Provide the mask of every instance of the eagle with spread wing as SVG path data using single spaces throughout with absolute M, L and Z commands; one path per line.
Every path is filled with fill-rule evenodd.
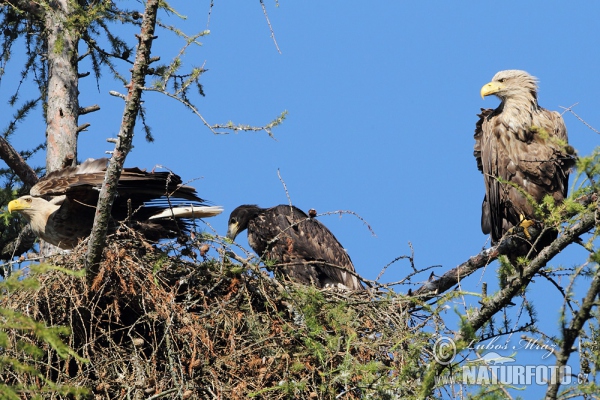
M 318 287 L 337 287 L 352 290 L 364 289 L 358 278 L 352 274 L 355 270 L 348 254 L 328 228 L 296 207 L 289 205 L 280 205 L 270 208 L 261 208 L 255 205 L 241 205 L 232 211 L 229 219 L 227 237 L 233 240 L 241 231 L 248 230 L 248 243 L 263 260 L 276 263 L 275 270 L 279 274 L 295 282 L 303 284 L 312 284 Z
M 43 240 L 63 249 L 71 249 L 90 234 L 93 223 L 100 189 L 104 180 L 108 159 L 103 158 L 84 162 L 78 166 L 69 167 L 49 173 L 30 189 L 30 194 L 9 202 L 8 211 L 21 213 L 29 223 L 33 232 Z M 220 214 L 223 208 L 217 206 L 207 206 L 205 200 L 198 197 L 194 188 L 183 184 L 180 177 L 169 172 L 147 172 L 138 168 L 124 168 L 118 182 L 117 192 L 111 212 L 111 228 L 116 228 L 116 222 L 125 221 L 138 230 L 150 241 L 178 237 L 181 233 L 188 234 L 191 227 L 190 219 L 210 217 Z
M 533 224 L 537 216 L 533 202 L 541 203 L 545 196 L 550 196 L 559 204 L 567 195 L 569 171 L 575 160 L 573 148 L 568 145 L 567 131 L 562 116 L 558 112 L 546 110 L 538 105 L 536 78 L 522 70 L 505 70 L 497 73 L 481 90 L 482 98 L 493 94 L 500 99 L 501 103 L 496 109 L 482 109 L 476 126 L 474 138 L 476 142 L 474 152 L 479 170 L 484 174 L 485 194 L 482 206 L 481 227 L 484 234 L 491 234 L 492 243 L 496 244 L 511 228 L 521 226 L 528 241 L 533 240 L 529 235 L 527 228 Z M 557 230 L 551 230 L 538 240 L 537 250 L 547 245 L 557 237 Z M 517 252 L 521 255 L 527 254 L 532 245 L 523 243 Z

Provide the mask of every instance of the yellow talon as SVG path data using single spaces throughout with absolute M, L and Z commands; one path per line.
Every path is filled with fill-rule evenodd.
M 532 220 L 527 220 L 521 213 L 520 217 L 521 223 L 520 221 L 519 226 L 523 228 L 524 233 L 527 238 L 527 239 L 531 240 L 531 236 L 527 228 L 528 228 L 534 225 L 536 223 Z

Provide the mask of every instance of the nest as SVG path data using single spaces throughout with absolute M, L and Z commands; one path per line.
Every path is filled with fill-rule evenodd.
M 18 311 L 48 326 L 68 327 L 62 339 L 75 353 L 65 356 L 38 336 L 20 329 L 10 329 L 4 354 L 35 370 L 36 374 L 5 368 L 0 370 L 0 382 L 41 393 L 50 381 L 55 387 L 86 388 L 83 398 L 109 399 L 178 398 L 182 399 L 303 398 L 402 398 L 415 396 L 424 367 L 424 349 L 429 339 L 422 329 L 426 322 L 409 312 L 409 303 L 405 298 L 390 291 L 345 292 L 304 286 L 278 281 L 254 264 L 236 261 L 222 252 L 215 258 L 206 257 L 208 246 L 221 249 L 224 243 L 196 241 L 175 247 L 152 246 L 131 234 L 108 241 L 98 275 L 91 282 L 68 271 L 82 270 L 85 249 L 50 258 L 47 263 L 64 269 L 51 268 L 35 276 L 40 285 L 35 289 L 21 289 L 2 296 L 0 307 Z M 32 357 L 19 343 L 25 343 L 43 349 L 42 356 Z M 80 395 L 63 395 L 51 390 L 44 397 L 52 398 L 75 397 Z

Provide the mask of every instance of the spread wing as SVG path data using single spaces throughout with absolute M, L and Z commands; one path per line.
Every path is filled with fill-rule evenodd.
M 188 218 L 200 218 L 219 214 L 223 210 L 218 207 L 205 207 L 205 201 L 198 197 L 194 188 L 182 184 L 181 178 L 177 175 L 167 172 L 147 172 L 138 168 L 124 168 L 119 179 L 117 192 L 111 212 L 112 220 L 123 221 L 127 219 L 150 240 L 156 241 L 163 238 L 173 238 L 182 232 L 187 233 L 191 226 Z M 108 158 L 87 161 L 78 166 L 65 168 L 48 174 L 32 187 L 30 194 L 35 198 L 44 197 L 53 207 L 60 206 L 47 219 L 46 223 L 38 229 L 37 233 L 51 243 L 59 243 L 62 248 L 74 247 L 79 240 L 89 235 L 93 222 L 98 196 L 104 180 Z
M 124 168 L 119 179 L 117 191 L 118 195 L 115 199 L 112 215 L 119 220 L 125 219 L 128 215 L 129 210 L 138 210 L 136 219 L 140 220 L 149 218 L 156 213 L 172 205 L 191 204 L 198 206 L 206 205 L 204 200 L 198 197 L 194 188 L 182 184 L 181 178 L 177 175 L 167 172 L 147 172 L 138 168 Z M 30 195 L 48 198 L 59 196 L 66 196 L 73 208 L 79 205 L 86 207 L 95 207 L 98 200 L 98 195 L 104 180 L 108 158 L 85 161 L 79 166 L 65 168 L 50 173 L 39 181 L 30 191 Z M 169 202 L 165 199 L 170 195 Z

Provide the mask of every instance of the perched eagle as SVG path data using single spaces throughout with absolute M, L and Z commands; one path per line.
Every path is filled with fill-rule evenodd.
M 496 95 L 502 103 L 495 109 L 483 109 L 477 122 L 474 137 L 476 142 L 474 152 L 479 170 L 484 174 L 485 194 L 482 206 L 481 228 L 484 234 L 491 234 L 492 243 L 496 244 L 508 230 L 516 226 L 523 226 L 528 237 L 527 228 L 536 218 L 534 207 L 523 193 L 527 194 L 537 203 L 541 202 L 545 196 L 550 195 L 559 204 L 567 195 L 569 170 L 574 164 L 574 151 L 567 143 L 567 132 L 562 116 L 557 112 L 547 110 L 539 106 L 537 100 L 537 79 L 524 71 L 516 70 L 505 70 L 497 73 L 490 82 L 483 86 L 481 90 L 482 98 L 489 95 Z M 551 231 L 538 242 L 537 250 L 547 245 L 557 236 L 557 231 Z M 521 255 L 526 255 L 532 245 L 522 243 L 517 251 Z
M 296 207 L 288 205 L 280 205 L 270 208 L 261 208 L 255 205 L 241 205 L 232 212 L 229 219 L 227 237 L 233 240 L 243 230 L 248 229 L 248 243 L 263 260 L 269 260 L 277 263 L 276 271 L 293 281 L 304 284 L 313 284 L 318 287 L 325 287 L 332 286 L 345 288 L 351 290 L 360 290 L 364 288 L 356 276 L 345 271 L 355 271 L 349 256 L 335 237 L 325 226 Z
M 108 158 L 87 161 L 80 165 L 52 172 L 41 179 L 30 189 L 30 194 L 11 201 L 8 205 L 8 212 L 18 211 L 27 219 L 34 233 L 45 241 L 64 249 L 71 249 L 90 234 L 92 227 L 100 189 L 103 182 Z M 127 221 L 133 227 L 140 230 L 148 240 L 157 241 L 162 238 L 176 238 L 180 232 L 188 233 L 190 228 L 190 218 L 212 217 L 221 213 L 223 208 L 216 206 L 206 206 L 205 201 L 197 196 L 194 188 L 183 185 L 180 176 L 167 172 L 149 172 L 135 168 L 124 168 L 121 174 L 111 214 L 113 229 L 116 221 Z

